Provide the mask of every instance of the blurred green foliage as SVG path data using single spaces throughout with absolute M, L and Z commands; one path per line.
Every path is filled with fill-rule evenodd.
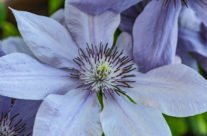
M 165 118 L 170 128 L 173 135 L 174 136 L 182 136 L 187 133 L 188 129 L 188 127 L 187 123 L 184 118 L 178 118 L 167 116 L 165 114 Z
M 184 118 L 180 118 L 172 117 L 164 115 L 165 118 L 172 132 L 172 135 L 175 136 L 207 136 L 207 113 L 206 113 L 195 116 Z M 7 21 L 6 20 L 6 9 L 3 3 L 0 2 L 0 37 L 1 39 L 6 38 L 10 36 L 18 36 L 20 35 L 15 25 Z M 49 9 L 48 10 L 50 15 L 54 13 L 55 11 L 64 6 L 64 0 L 48 0 Z M 121 32 L 118 28 L 114 36 L 115 37 L 114 41 L 116 41 Z M 201 68 L 200 69 L 200 74 L 205 75 L 205 74 Z M 104 135 L 105 134 L 101 135 L 104 136 Z
M 4 4 L 0 2 L 0 28 L 4 22 L 6 18 L 6 12 Z
M 4 4 L 0 2 L 0 30 L 1 30 L 0 32 L 1 36 L 0 34 L 0 39 L 6 38 L 10 36 L 18 36 L 20 35 L 16 27 L 11 23 L 6 21 L 6 15 L 7 11 L 6 8 Z
M 10 36 L 20 36 L 20 34 L 17 28 L 15 28 L 17 27 L 13 25 L 13 24 L 6 21 L 5 21 L 2 26 L 2 34 L 1 38 L 4 39 L 2 38 L 6 38 Z
M 66 0 L 50 0 L 48 1 L 49 7 L 49 13 L 50 15 L 53 14 L 53 13 L 64 5 L 64 1 Z

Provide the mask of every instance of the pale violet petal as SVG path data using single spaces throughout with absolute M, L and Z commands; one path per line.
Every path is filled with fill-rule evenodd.
M 206 26 L 207 24 L 207 9 L 206 11 L 207 7 L 207 1 L 205 0 L 189 0 L 188 3 L 188 4 L 194 11 L 199 18 L 200 16 L 200 18 L 205 24 Z
M 184 6 L 181 11 L 180 15 L 179 16 L 179 21 L 178 19 L 179 23 L 179 26 L 182 28 L 188 29 L 194 31 L 199 31 L 200 29 L 201 20 L 196 16 L 194 11 L 190 8 L 188 8 Z
M 115 48 L 116 47 L 121 51 L 122 51 L 122 49 L 125 54 L 126 55 L 130 57 L 131 58 L 133 58 L 132 51 L 132 37 L 129 33 L 125 32 L 122 32 L 119 36 L 116 42 Z
M 201 41 L 203 41 L 203 40 L 199 32 L 190 30 L 188 29 L 181 29 L 180 27 L 179 32 L 178 43 L 177 45 L 176 54 L 180 56 L 182 60 L 182 63 L 188 66 L 189 66 L 197 71 L 198 71 L 198 66 L 196 58 L 192 55 L 195 53 L 204 54 L 206 49 L 205 48 L 205 43 Z M 189 53 L 191 52 L 192 54 Z M 207 54 L 206 55 L 207 57 Z
M 182 64 L 184 64 L 192 68 L 197 71 L 199 70 L 198 67 L 197 61 L 194 57 L 190 55 L 191 54 L 185 51 L 181 51 L 177 50 L 176 52 L 177 54 L 181 59 Z
M 51 67 L 52 66 L 45 65 L 40 63 L 36 60 L 28 55 L 19 53 L 14 53 L 7 55 L 0 58 L 0 95 L 2 95 L 15 98 L 24 99 L 29 99 L 33 100 L 38 99 L 36 100 L 42 99 L 47 96 L 47 95 L 52 93 L 63 94 L 65 93 L 76 86 L 76 82 L 71 79 L 70 76 L 69 71 L 65 71 Z
M 40 107 L 36 117 L 33 136 L 73 136 L 71 135 L 78 136 L 101 136 L 102 132 L 99 116 L 100 109 L 98 104 L 99 104 L 98 100 L 95 94 L 89 94 L 88 91 L 84 90 L 73 90 L 68 93 L 69 94 L 63 95 L 50 95 L 45 99 Z
M 51 15 L 51 18 L 55 19 L 57 21 L 61 24 L 64 24 L 65 22 L 65 13 L 64 9 L 60 9 L 56 11 L 56 12 Z
M 113 41 L 114 33 L 118 26 L 120 22 L 120 15 L 110 11 L 107 11 L 99 15 L 92 15 L 88 14 L 69 4 L 65 4 L 65 14 L 66 24 L 73 38 L 76 42 L 79 47 L 82 48 L 86 48 L 86 43 L 95 45 L 99 46 L 101 42 L 104 45 L 108 43 L 110 47 L 111 45 L 112 47 Z
M 2 50 L 7 54 L 18 52 L 20 53 L 24 53 L 29 55 L 34 56 L 34 54 L 32 52 L 28 47 L 24 41 L 21 37 L 11 37 L 7 38 L 3 40 L 2 41 Z
M 141 1 L 142 0 L 129 0 L 131 1 L 127 0 L 103 0 L 105 1 L 101 0 L 66 0 L 66 3 L 70 3 L 74 5 L 80 9 L 88 13 L 93 14 L 99 14 L 104 12 L 110 10 L 117 12 L 119 12 L 119 13 L 123 11 L 131 6 L 136 4 L 137 3 Z
M 163 118 L 161 113 L 157 110 L 153 108 L 145 106 L 139 103 L 135 104 L 130 101 L 122 96 L 116 96 L 115 99 L 111 98 L 104 99 L 104 108 L 102 112 L 101 113 L 101 122 L 103 129 L 104 132 L 106 136 L 171 136 L 171 133 L 169 128 L 164 118 Z
M 147 4 L 143 11 L 137 18 L 134 25 L 133 30 L 133 54 L 135 62 L 137 63 L 139 68 L 141 72 L 146 72 L 154 68 L 164 65 L 173 63 L 175 56 L 176 46 L 177 44 L 178 16 L 180 12 L 181 8 L 181 1 L 179 0 L 175 6 L 173 0 L 169 0 L 169 2 L 167 6 L 163 0 L 153 0 Z
M 36 57 L 43 62 L 58 68 L 70 68 L 74 66 L 74 64 L 72 60 L 77 54 L 78 49 L 77 48 L 70 35 L 66 29 L 63 26 L 53 19 L 47 17 L 41 16 L 36 15 L 31 13 L 22 11 L 12 10 L 16 18 L 17 22 L 18 28 L 25 42 L 29 47 Z
M 163 113 L 172 116 L 182 117 L 189 116 L 201 113 L 207 111 L 207 81 L 196 71 L 192 69 L 187 66 L 180 64 L 173 64 L 154 69 L 145 74 L 138 74 L 136 79 L 136 83 L 134 84 L 134 88 L 127 90 L 127 94 L 130 96 L 138 103 L 146 105 L 151 106 L 158 109 Z
M 174 60 L 173 64 L 181 64 L 182 62 L 181 58 L 180 57 L 176 55 Z
M 178 46 L 177 48 L 180 50 L 185 50 L 186 52 L 190 52 L 197 53 L 203 56 L 206 56 L 207 58 L 207 42 L 200 32 L 193 31 L 186 29 L 179 29 Z M 202 34 L 205 35 L 205 34 L 206 33 Z

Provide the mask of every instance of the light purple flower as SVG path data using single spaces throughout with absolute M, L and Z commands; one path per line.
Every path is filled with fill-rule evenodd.
M 76 8 L 66 3 L 64 13 L 63 10 L 58 13 L 66 15 L 62 18 L 57 16 L 52 16 L 60 22 L 58 22 L 53 19 L 26 12 L 13 10 L 21 34 L 26 45 L 33 54 L 13 53 L 0 58 L 0 94 L 16 98 L 35 100 L 44 100 L 39 109 L 36 117 L 33 136 L 65 136 L 72 135 L 79 136 L 83 135 L 90 136 L 95 136 L 100 135 L 104 132 L 106 136 L 126 136 L 149 135 L 170 136 L 171 134 L 167 124 L 161 113 L 179 117 L 190 116 L 207 111 L 207 81 L 196 72 L 190 68 L 181 64 L 169 65 L 155 69 L 145 74 L 140 73 L 133 68 L 137 66 L 129 59 L 133 57 L 132 50 L 132 37 L 127 33 L 123 32 L 117 40 L 115 50 L 109 50 L 106 45 L 112 47 L 114 33 L 120 22 L 120 15 L 110 11 L 107 11 L 99 15 L 95 16 L 87 14 Z M 12 46 L 20 46 L 14 44 Z M 13 43 L 8 41 L 6 43 Z
M 153 68 L 168 64 L 172 64 L 174 62 L 176 50 L 177 43 L 178 27 L 178 17 L 180 13 L 181 8 L 187 6 L 183 3 L 186 1 L 179 0 L 173 1 L 175 0 L 170 0 L 166 3 L 167 0 L 153 0 L 149 1 L 143 1 L 147 4 L 144 9 L 139 16 L 136 10 L 132 7 L 121 14 L 131 17 L 127 18 L 123 16 L 123 20 L 120 27 L 122 30 L 126 30 L 127 32 L 131 32 L 133 26 L 133 35 L 134 47 L 133 49 L 135 62 L 140 66 L 140 71 L 146 72 Z M 195 12 L 197 16 L 201 18 L 206 25 L 207 23 L 207 11 L 206 13 L 207 6 L 207 2 L 204 0 L 187 0 L 187 5 L 192 8 Z M 137 17 L 135 23 L 131 22 Z M 128 24 L 124 23 L 128 20 Z M 136 8 L 138 7 L 136 4 Z M 132 12 L 127 11 L 134 11 Z M 122 25 L 127 24 L 124 26 Z M 133 24 L 135 25 L 128 25 Z

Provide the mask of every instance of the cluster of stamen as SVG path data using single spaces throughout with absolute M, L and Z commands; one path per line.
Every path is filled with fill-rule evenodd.
M 129 80 L 131 77 L 135 77 L 135 75 L 131 74 L 131 71 L 137 69 L 133 66 L 132 59 L 126 56 L 124 56 L 123 51 L 118 51 L 117 47 L 113 48 L 108 48 L 108 45 L 105 45 L 105 47 L 101 44 L 100 43 L 99 49 L 95 46 L 91 45 L 91 47 L 87 46 L 86 50 L 79 49 L 79 56 L 74 59 L 74 61 L 79 67 L 79 69 L 74 69 L 75 72 L 70 75 L 74 78 L 75 78 L 79 79 L 80 83 L 81 83 L 79 87 L 83 87 L 88 90 L 89 90 L 90 93 L 94 92 L 98 92 L 101 90 L 104 94 L 108 92 L 111 96 L 114 92 L 118 94 L 123 93 L 120 88 L 121 87 L 129 88 L 132 87 L 128 84 L 135 81 Z
M 10 108 L 7 113 L 4 114 L 3 112 L 1 113 L 0 128 L 0 136 L 18 136 L 25 130 L 25 126 L 26 126 L 23 122 L 22 124 L 22 119 L 19 119 L 19 113 L 15 114 L 16 115 L 11 116 L 11 110 L 13 106 L 14 99 L 12 99 L 13 102 L 12 103 L 10 107 Z M 30 134 L 26 135 L 29 136 L 30 136 Z M 23 134 L 22 136 L 24 136 Z

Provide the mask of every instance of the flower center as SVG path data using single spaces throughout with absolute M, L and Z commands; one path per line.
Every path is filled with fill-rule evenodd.
M 105 95 L 105 93 L 109 93 L 110 95 L 115 92 L 118 93 L 123 93 L 120 88 L 127 88 L 132 87 L 128 84 L 135 81 L 129 79 L 136 76 L 130 73 L 136 69 L 133 64 L 131 59 L 123 54 L 123 51 L 119 52 L 117 48 L 110 48 L 109 49 L 107 45 L 104 46 L 100 43 L 99 49 L 95 46 L 91 45 L 91 47 L 87 46 L 86 51 L 85 51 L 81 49 L 79 51 L 79 56 L 74 59 L 74 61 L 79 67 L 79 69 L 73 69 L 74 71 L 75 72 L 71 74 L 71 77 L 76 78 L 80 81 L 80 83 L 79 87 L 83 87 L 88 90 L 89 90 L 90 93 L 94 92 L 98 93 L 101 90 Z

